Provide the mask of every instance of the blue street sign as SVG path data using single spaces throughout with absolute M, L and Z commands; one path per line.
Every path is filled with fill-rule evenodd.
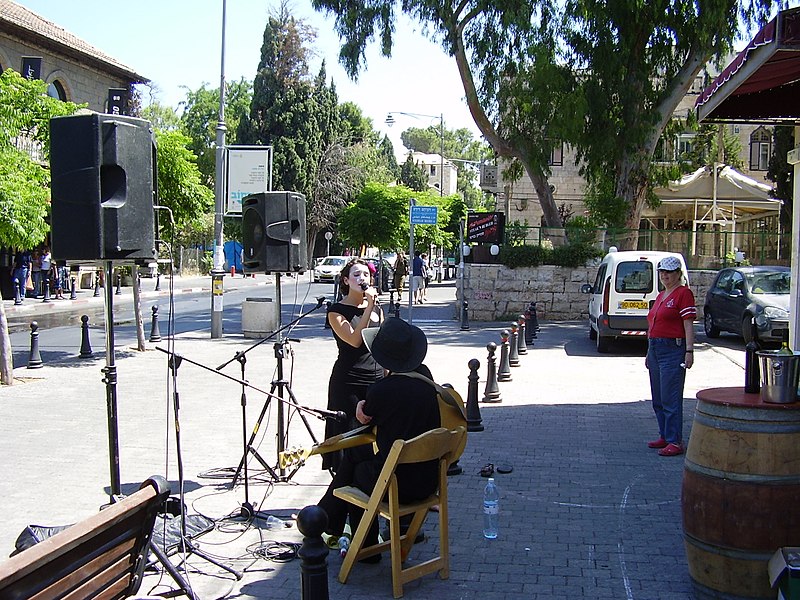
M 415 206 L 411 206 L 410 220 L 412 225 L 437 224 L 437 219 L 438 207 L 434 206 Z

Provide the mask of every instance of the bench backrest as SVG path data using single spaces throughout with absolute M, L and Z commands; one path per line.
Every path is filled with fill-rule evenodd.
M 169 484 L 161 476 L 153 476 L 142 484 L 140 490 L 90 517 L 43 541 L 0 564 L 0 600 L 32 599 L 41 600 L 98 598 L 111 599 L 122 598 L 135 594 L 140 586 L 156 516 L 170 493 Z

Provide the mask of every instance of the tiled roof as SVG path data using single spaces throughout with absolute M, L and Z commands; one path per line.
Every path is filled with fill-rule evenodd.
M 0 0 L 0 24 L 8 24 L 25 30 L 33 34 L 44 38 L 69 51 L 75 52 L 105 64 L 114 70 L 121 71 L 128 77 L 136 82 L 145 82 L 149 80 L 138 74 L 129 67 L 125 65 L 94 47 L 70 32 L 24 7 L 10 0 Z

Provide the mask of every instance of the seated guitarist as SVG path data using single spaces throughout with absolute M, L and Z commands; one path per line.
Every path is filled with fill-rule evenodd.
M 426 381 L 400 375 L 404 373 L 416 372 L 432 380 L 430 370 L 422 363 L 427 351 L 427 340 L 423 331 L 398 318 L 385 320 L 380 328 L 365 329 L 362 333 L 365 344 L 377 362 L 391 373 L 368 388 L 366 400 L 359 401 L 355 415 L 362 424 L 377 425 L 376 437 L 377 453 L 373 455 L 371 446 L 362 446 L 346 450 L 341 464 L 319 505 L 326 511 L 329 521 L 326 533 L 338 537 L 342 535 L 346 520 L 349 516 L 351 531 L 355 532 L 363 514 L 362 510 L 334 496 L 332 490 L 344 486 L 353 485 L 370 495 L 393 443 L 398 439 L 408 440 L 439 426 L 441 421 L 436 389 Z M 411 465 L 400 465 L 396 472 L 401 503 L 423 500 L 436 491 L 438 477 L 436 461 Z M 365 546 L 378 542 L 378 524 L 376 519 L 366 537 Z M 364 563 L 380 561 L 380 554 L 364 559 Z

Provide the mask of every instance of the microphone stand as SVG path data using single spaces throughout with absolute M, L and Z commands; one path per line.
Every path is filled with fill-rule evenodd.
M 241 397 L 242 417 L 242 431 L 243 457 L 234 474 L 231 484 L 231 488 L 235 487 L 240 474 L 243 469 L 245 500 L 241 508 L 242 518 L 249 519 L 256 513 L 249 499 L 249 484 L 247 458 L 252 441 L 248 442 L 247 433 L 247 420 L 246 416 L 247 398 L 246 390 L 248 386 L 242 385 Z M 272 339 L 283 331 L 293 326 L 306 316 L 320 309 L 325 301 L 325 296 L 317 297 L 317 305 L 313 308 L 277 330 L 244 350 L 236 352 L 232 358 L 218 366 L 214 369 L 218 372 L 234 361 L 239 361 L 241 368 L 241 381 L 246 381 L 246 354 L 266 342 Z M 262 465 L 274 480 L 280 479 L 273 469 L 253 450 Z M 279 361 L 278 379 L 283 380 L 282 365 Z M 308 424 L 304 419 L 306 425 L 312 438 L 316 442 Z M 261 420 L 266 412 L 266 407 L 258 421 L 259 425 Z M 280 310 L 280 301 L 277 308 Z M 258 429 L 255 429 L 253 438 Z

